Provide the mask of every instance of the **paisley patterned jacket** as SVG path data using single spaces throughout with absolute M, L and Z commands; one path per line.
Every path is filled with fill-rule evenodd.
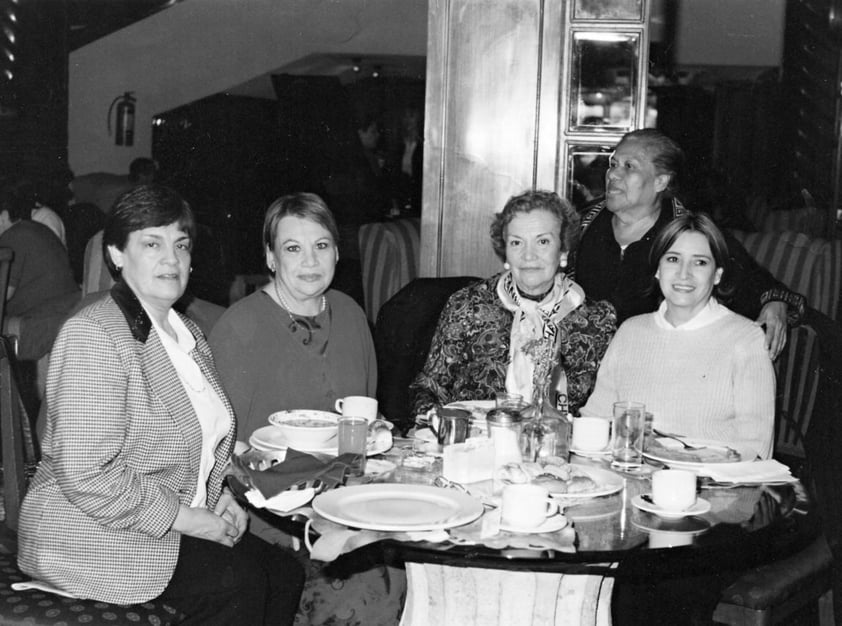
M 499 274 L 462 289 L 452 295 L 442 311 L 424 368 L 409 387 L 416 416 L 433 406 L 461 400 L 493 399 L 496 393 L 504 390 L 509 353 L 510 335 L 514 315 L 503 307 L 496 292 Z M 562 347 L 561 362 L 566 372 L 571 413 L 577 414 L 580 406 L 584 404 L 593 389 L 599 364 L 616 328 L 616 315 L 612 305 L 603 301 L 595 302 L 587 299 L 580 307 L 565 317 L 559 327 Z

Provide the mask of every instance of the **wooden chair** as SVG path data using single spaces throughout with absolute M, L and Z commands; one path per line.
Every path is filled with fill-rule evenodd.
M 0 598 L 0 624 L 26 624 L 32 626 L 42 626 L 75 623 L 82 623 L 98 626 L 135 623 L 168 625 L 177 623 L 180 617 L 176 609 L 159 602 L 151 602 L 135 605 L 117 605 L 91 600 L 67 598 L 36 590 L 18 591 L 11 588 L 11 584 L 30 580 L 16 566 L 16 535 L 21 504 L 30 478 L 34 473 L 37 463 L 37 451 L 29 419 L 18 392 L 15 370 L 15 359 L 9 338 L 0 335 L 0 440 L 2 444 L 3 500 L 5 511 L 5 524 L 0 533 Z
M 780 455 L 790 464 L 800 456 L 807 459 L 801 478 L 810 486 L 822 519 L 823 535 L 803 550 L 785 559 L 750 570 L 725 590 L 713 616 L 714 621 L 735 626 L 788 623 L 795 613 L 812 604 L 818 607 L 819 623 L 825 626 L 833 623 L 832 589 L 835 573 L 835 550 L 838 545 L 839 525 L 842 520 L 842 507 L 836 512 L 822 503 L 838 491 L 838 472 L 828 470 L 828 463 L 837 463 L 838 446 L 842 445 L 842 428 L 838 433 L 828 428 L 829 423 L 838 421 L 837 408 L 827 399 L 838 393 L 839 382 L 827 373 L 840 368 L 829 363 L 825 355 L 837 352 L 841 341 L 838 328 L 831 321 L 818 315 L 812 316 L 823 323 L 791 329 L 787 348 L 778 363 L 780 373 L 778 378 L 776 455 Z

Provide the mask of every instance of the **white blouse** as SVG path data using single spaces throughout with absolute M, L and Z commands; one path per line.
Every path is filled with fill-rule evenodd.
M 156 324 L 151 315 L 150 318 L 166 350 L 197 416 L 202 432 L 202 447 L 196 493 L 191 504 L 192 507 L 205 507 L 207 498 L 207 481 L 214 466 L 216 449 L 230 430 L 231 418 L 224 404 L 202 373 L 198 365 L 190 355 L 196 344 L 194 337 L 175 311 L 170 310 L 167 320 L 177 335 L 177 341 Z

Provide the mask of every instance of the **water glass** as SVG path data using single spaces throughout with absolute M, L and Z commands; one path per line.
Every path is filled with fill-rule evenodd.
M 633 469 L 640 468 L 643 464 L 643 446 L 645 422 L 645 404 L 638 402 L 622 401 L 613 404 L 613 424 L 612 429 L 613 435 L 611 447 L 612 461 L 612 466 L 619 469 Z
M 338 455 L 349 453 L 356 455 L 350 473 L 355 476 L 363 476 L 365 468 L 368 432 L 368 421 L 365 417 L 349 416 L 343 416 L 338 421 Z

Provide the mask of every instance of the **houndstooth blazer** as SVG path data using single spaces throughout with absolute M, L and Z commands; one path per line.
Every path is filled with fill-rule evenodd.
M 115 603 L 138 603 L 157 597 L 169 582 L 178 559 L 180 534 L 171 530 L 180 504 L 190 505 L 196 490 L 202 433 L 193 407 L 149 318 L 130 289 L 122 281 L 113 287 L 109 296 L 85 308 L 65 323 L 53 347 L 47 383 L 48 419 L 42 446 L 42 460 L 22 506 L 19 535 L 19 566 L 24 572 L 82 597 Z M 209 346 L 196 325 L 187 318 L 182 318 L 197 340 L 192 356 L 231 414 L 231 428 L 215 453 L 216 461 L 208 481 L 208 507 L 212 509 L 219 497 L 224 470 L 236 437 L 233 411 L 219 381 Z

